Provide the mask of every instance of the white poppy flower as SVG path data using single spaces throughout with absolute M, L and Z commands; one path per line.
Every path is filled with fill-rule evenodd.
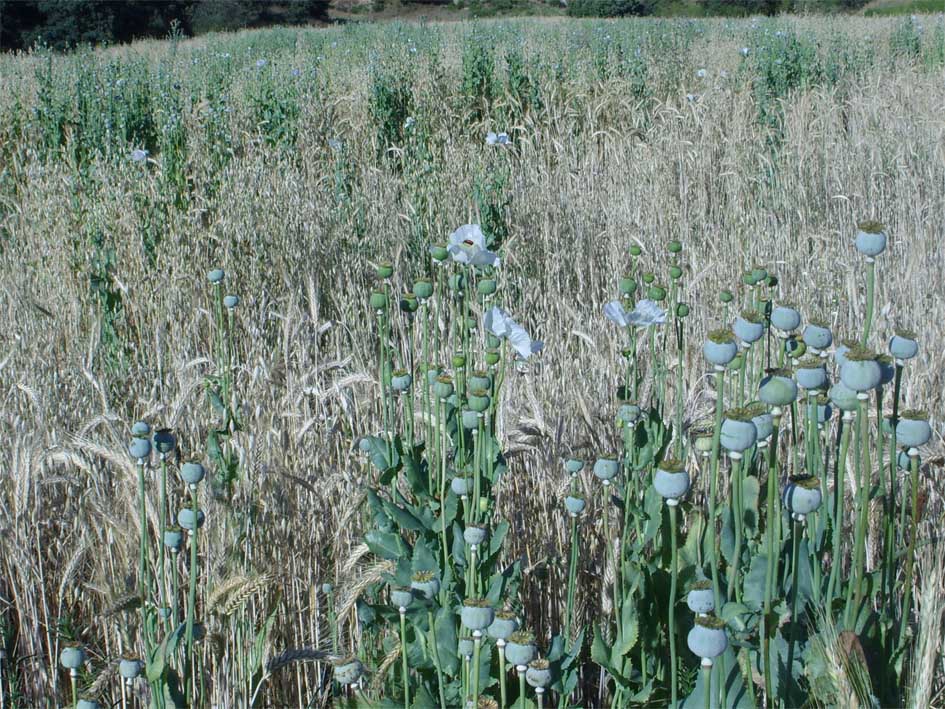
M 478 266 L 492 266 L 497 267 L 501 264 L 498 255 L 486 249 L 485 237 L 479 224 L 468 224 L 460 227 L 450 235 L 447 249 L 454 262 Z
M 497 337 L 504 337 L 508 335 L 510 331 L 510 323 L 515 323 L 506 312 L 495 305 L 484 314 L 484 325 L 487 330 Z
M 664 323 L 666 318 L 666 312 L 654 301 L 646 299 L 639 301 L 633 311 L 627 312 L 619 301 L 612 301 L 604 306 L 604 314 L 610 320 L 623 327 L 635 326 L 640 327 L 647 327 Z
M 497 145 L 506 145 L 510 143 L 510 139 L 507 133 L 503 132 L 497 133 L 489 131 L 486 137 L 486 144 L 492 146 Z
M 707 73 L 705 69 L 700 68 L 696 73 L 697 77 L 701 79 L 706 77 Z
M 510 344 L 521 359 L 526 359 L 542 350 L 545 344 L 541 341 L 533 340 L 524 328 L 512 319 L 509 314 L 500 308 L 494 306 L 485 313 L 484 320 L 484 325 L 487 330 L 497 337 L 508 339 Z
M 132 162 L 139 163 L 143 162 L 147 160 L 149 154 L 147 150 L 140 149 L 132 150 L 131 157 Z

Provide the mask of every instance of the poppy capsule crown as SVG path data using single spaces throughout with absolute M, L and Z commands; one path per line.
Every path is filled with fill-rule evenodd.
M 697 656 L 709 661 L 710 665 L 712 659 L 723 654 L 728 646 L 728 640 L 724 629 L 725 625 L 720 619 L 710 616 L 697 616 L 694 625 L 687 638 L 687 643 L 691 651 Z

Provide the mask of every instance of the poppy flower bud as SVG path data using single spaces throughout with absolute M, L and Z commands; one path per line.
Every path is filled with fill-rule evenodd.
M 387 309 L 388 303 L 388 296 L 382 292 L 376 291 L 371 293 L 369 300 L 369 302 L 371 309 L 377 312 L 382 312 Z
M 388 279 L 393 275 L 394 269 L 392 265 L 388 262 L 382 262 L 376 266 L 376 275 L 381 279 Z
M 722 290 L 720 293 L 720 301 L 727 304 L 733 301 L 734 297 L 730 291 L 726 290 Z

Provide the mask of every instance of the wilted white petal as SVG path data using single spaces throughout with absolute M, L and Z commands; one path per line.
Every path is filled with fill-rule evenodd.
M 630 324 L 629 315 L 618 300 L 607 303 L 604 307 L 604 314 L 608 319 L 622 327 L 626 327 Z
M 637 303 L 633 313 L 639 314 L 640 324 L 645 326 L 665 323 L 666 317 L 666 311 L 659 306 L 654 300 L 644 299 Z
M 502 145 L 510 144 L 510 139 L 507 133 L 501 131 L 496 137 L 496 142 Z
M 489 266 L 498 267 L 500 264 L 500 259 L 496 253 L 483 249 L 481 250 L 476 250 L 469 258 L 469 264 L 477 266 Z
M 496 133 L 489 131 L 486 137 L 486 143 L 491 146 L 495 145 L 498 141 L 498 137 Z
M 532 340 L 523 327 L 513 321 L 510 321 L 509 341 L 512 347 L 521 358 L 525 359 L 538 352 L 543 348 L 543 342 Z
M 509 323 L 512 322 L 507 312 L 496 306 L 494 306 L 485 313 L 484 320 L 484 325 L 487 330 L 497 337 L 503 337 L 509 334 Z

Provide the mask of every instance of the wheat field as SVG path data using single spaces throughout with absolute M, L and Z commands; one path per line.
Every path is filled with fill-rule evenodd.
M 646 270 L 660 273 L 669 266 L 668 241 L 684 244 L 680 300 L 690 305 L 687 339 L 694 344 L 735 316 L 718 298 L 724 288 L 743 298 L 742 273 L 761 264 L 779 279 L 770 295 L 828 323 L 837 335 L 857 335 L 867 302 L 854 236 L 864 218 L 882 221 L 890 240 L 877 265 L 875 332 L 881 347 L 896 326 L 914 329 L 922 350 L 903 382 L 902 407 L 928 409 L 934 431 L 920 471 L 924 499 L 914 591 L 918 612 L 901 698 L 908 707 L 945 706 L 941 590 L 944 560 L 935 538 L 942 519 L 942 412 L 945 381 L 945 255 L 945 20 L 939 15 L 907 20 L 807 17 L 728 21 L 519 21 L 243 32 L 54 55 L 44 51 L 0 56 L 0 428 L 0 635 L 0 693 L 9 707 L 71 706 L 73 696 L 58 657 L 68 641 L 82 642 L 88 656 L 77 683 L 106 706 L 149 706 L 147 683 L 121 684 L 116 659 L 143 651 L 135 597 L 139 520 L 136 464 L 127 452 L 130 425 L 139 419 L 175 430 L 181 459 L 206 458 L 218 325 L 207 271 L 221 267 L 240 305 L 232 310 L 233 388 L 240 425 L 226 440 L 233 480 L 204 494 L 197 613 L 207 634 L 195 649 L 201 706 L 332 706 L 346 696 L 331 680 L 331 661 L 381 639 L 363 629 L 359 600 L 391 570 L 362 541 L 373 520 L 364 493 L 377 477 L 356 443 L 382 429 L 377 325 L 368 305 L 378 263 L 393 263 L 392 293 L 401 293 L 430 268 L 428 249 L 465 223 L 483 223 L 501 242 L 503 302 L 545 347 L 522 371 L 510 371 L 495 416 L 509 471 L 494 490 L 496 514 L 511 524 L 501 558 L 522 561 L 517 607 L 539 639 L 559 631 L 565 610 L 570 531 L 561 502 L 569 483 L 560 461 L 578 451 L 618 450 L 622 441 L 612 422 L 624 369 L 619 332 L 602 316 L 636 244 Z M 614 611 L 600 504 L 589 476 L 579 483 L 588 500 L 573 624 L 587 626 Z M 668 377 L 681 377 L 686 425 L 712 416 L 716 403 L 711 371 L 694 345 L 681 364 L 667 357 Z M 399 666 L 398 645 L 380 646 L 356 701 L 384 696 Z M 571 702 L 581 706 L 613 705 L 614 689 L 588 659 Z M 157 478 L 148 474 L 147 518 L 160 530 Z M 691 498 L 697 506 L 709 495 L 708 478 L 696 460 Z M 866 565 L 877 566 L 880 521 L 870 521 Z M 848 673 L 841 662 L 834 670 L 837 691 L 857 705 Z M 391 341 L 408 358 L 403 320 L 394 319 Z M 643 399 L 654 396 L 653 360 L 643 363 Z M 508 144 L 487 144 L 489 131 L 508 133 Z M 187 488 L 175 482 L 170 495 L 183 499 Z M 639 704 L 668 704 L 659 693 Z

